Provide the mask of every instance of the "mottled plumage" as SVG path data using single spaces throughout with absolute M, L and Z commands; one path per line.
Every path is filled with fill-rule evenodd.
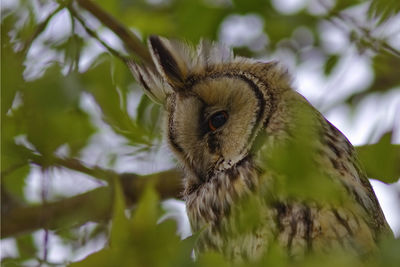
M 198 251 L 214 250 L 223 253 L 228 258 L 234 260 L 259 259 L 274 241 L 286 249 L 289 255 L 299 256 L 308 251 L 328 252 L 339 247 L 359 255 L 367 254 L 375 250 L 377 241 L 381 235 L 390 231 L 370 184 L 360 167 L 353 147 L 342 133 L 331 124 L 300 95 L 291 88 L 290 79 L 286 71 L 275 62 L 262 62 L 234 56 L 230 50 L 220 45 L 203 42 L 195 49 L 182 43 L 154 36 L 149 39 L 149 47 L 156 69 L 130 62 L 131 70 L 150 98 L 165 108 L 165 132 L 171 148 L 182 166 L 185 189 L 183 193 L 191 226 L 193 231 L 202 231 L 197 247 Z M 329 182 L 344 196 L 332 202 L 307 196 L 286 194 L 279 184 L 290 175 L 275 168 L 273 163 L 277 156 L 276 151 L 291 151 L 291 146 L 301 141 L 299 128 L 309 135 L 304 153 L 305 158 L 309 157 L 311 164 L 308 168 L 321 176 L 317 178 Z M 300 172 L 289 179 L 305 179 Z

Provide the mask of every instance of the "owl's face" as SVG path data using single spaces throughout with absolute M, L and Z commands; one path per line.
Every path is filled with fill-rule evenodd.
M 170 146 L 187 171 L 202 181 L 206 181 L 217 172 L 226 171 L 233 167 L 244 159 L 249 156 L 253 148 L 254 141 L 260 130 L 268 124 L 274 111 L 280 94 L 289 89 L 289 83 L 285 73 L 274 62 L 262 63 L 240 58 L 234 58 L 229 51 L 222 47 L 203 43 L 199 46 L 196 54 L 191 48 L 184 45 L 156 37 L 150 37 L 149 46 L 157 69 L 152 69 L 132 63 L 131 67 L 135 77 L 143 86 L 150 97 L 155 101 L 162 104 L 167 112 L 166 131 Z
M 230 168 L 248 155 L 252 140 L 258 129 L 263 116 L 257 95 L 253 91 L 253 82 L 237 77 L 230 77 L 222 74 L 218 77 L 204 78 L 193 85 L 187 94 L 175 94 L 171 96 L 168 123 L 168 137 L 173 148 L 179 156 L 198 177 L 205 180 L 216 171 L 222 171 Z

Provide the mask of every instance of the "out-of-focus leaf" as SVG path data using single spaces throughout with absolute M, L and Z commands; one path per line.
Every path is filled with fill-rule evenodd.
M 2 120 L 1 135 L 1 170 L 2 174 L 6 175 L 10 172 L 23 165 L 28 163 L 30 153 L 25 147 L 19 146 L 15 144 L 15 138 L 22 135 L 26 133 L 24 125 L 23 120 L 17 119 L 13 116 L 6 116 L 4 120 Z
M 97 0 L 96 3 L 98 4 L 105 10 L 111 14 L 117 17 L 118 17 L 120 9 L 119 8 L 120 3 L 124 1 L 120 1 L 112 0 L 113 1 L 107 0 Z
M 38 248 L 37 248 L 32 235 L 30 234 L 28 235 L 24 235 L 16 238 L 18 251 L 21 260 L 25 260 L 34 258 L 35 257 L 37 252 L 38 252 Z
M 157 221 L 161 214 L 159 199 L 153 188 L 150 185 L 143 194 L 138 205 L 130 219 L 126 218 L 126 213 L 124 200 L 120 186 L 116 185 L 114 204 L 114 213 L 111 232 L 111 240 L 110 247 L 91 255 L 82 261 L 74 264 L 71 266 L 177 266 L 189 266 L 194 263 L 191 258 L 191 253 L 194 239 L 189 239 L 185 241 L 181 242 L 176 234 L 176 224 L 169 220 L 159 223 Z
M 397 72 L 393 70 L 400 70 L 400 59 L 396 57 L 392 56 L 388 56 L 383 54 L 381 54 L 374 57 L 373 62 L 373 66 L 375 73 L 375 79 L 373 83 L 370 88 L 376 91 L 383 91 L 388 90 L 396 86 L 400 86 L 400 81 L 399 76 Z
M 380 180 L 387 183 L 391 183 L 395 182 L 399 179 L 400 175 L 400 145 L 391 144 L 391 133 L 387 133 L 382 136 L 378 143 L 371 145 L 358 146 L 356 148 L 359 157 L 367 173 L 368 177 Z
M 63 53 L 65 66 L 69 66 L 69 71 L 77 70 L 78 69 L 79 59 L 80 61 L 81 50 L 84 44 L 84 39 L 77 35 L 71 35 L 70 37 L 63 42 L 59 44 L 52 45 L 51 47 L 56 49 Z
M 132 236 L 132 232 L 128 218 L 127 219 L 125 211 L 126 209 L 125 200 L 123 195 L 121 186 L 118 180 L 115 179 L 114 191 L 113 216 L 113 220 L 112 224 L 110 241 L 112 246 L 116 248 L 129 244 L 129 241 Z
M 364 0 L 338 0 L 334 2 L 334 4 L 333 8 L 331 12 L 339 12 L 343 10 L 359 4 Z
M 373 58 L 372 66 L 374 70 L 374 80 L 367 90 L 364 90 L 360 92 L 356 92 L 346 99 L 346 103 L 350 105 L 350 106 L 354 106 L 366 97 L 370 95 L 375 92 L 384 93 L 394 89 L 400 86 L 400 81 L 398 73 L 394 70 L 400 69 L 400 59 L 393 56 L 389 56 L 384 54 L 379 54 Z
M 323 165 L 315 161 L 315 156 L 317 147 L 314 140 L 318 140 L 318 125 L 314 123 L 313 110 L 306 106 L 299 106 L 297 110 L 295 122 L 296 124 L 296 136 L 289 142 L 282 145 L 278 145 L 271 150 L 267 151 L 268 160 L 262 162 L 268 162 L 268 169 L 280 175 L 276 182 L 276 193 L 285 197 L 317 200 L 321 203 L 338 203 L 347 197 L 340 185 L 334 182 L 325 170 Z
M 374 267 L 375 266 L 396 266 L 400 261 L 400 239 L 398 238 L 396 239 L 390 238 L 387 239 L 382 241 L 380 245 L 380 251 L 377 255 L 373 260 Z
M 285 45 L 285 42 L 290 44 L 287 47 L 294 51 L 292 52 L 298 53 L 298 46 L 292 45 L 290 37 L 297 28 L 302 27 L 307 27 L 311 32 L 315 33 L 317 31 L 315 29 L 318 22 L 315 18 L 310 16 L 304 11 L 295 15 L 289 16 L 284 16 L 280 14 L 273 13 L 269 16 L 265 14 L 261 14 L 265 21 L 265 30 L 267 33 L 270 41 L 269 46 L 275 48 L 278 44 L 280 48 L 280 46 Z M 318 33 L 314 35 L 318 40 Z
M 124 62 L 119 59 L 115 58 L 113 58 L 111 64 L 111 75 L 113 83 L 118 87 L 121 105 L 124 109 L 127 109 L 127 96 L 131 89 L 130 85 L 131 85 L 133 81 L 133 77 L 131 72 L 127 67 L 127 66 Z
M 379 23 L 381 23 L 385 21 L 391 17 L 392 16 L 397 15 L 400 10 L 400 1 L 394 0 L 373 0 L 375 1 L 370 1 L 370 7 L 369 5 L 368 15 L 371 17 L 379 18 Z
M 202 254 L 198 256 L 198 258 L 195 266 L 204 267 L 208 266 L 212 266 L 225 267 L 232 266 L 229 262 L 225 260 L 221 254 L 210 252 Z
M 112 79 L 111 73 L 112 67 L 109 56 L 100 56 L 92 68 L 83 75 L 83 79 L 86 91 L 93 95 L 97 103 L 101 109 L 104 121 L 108 123 L 113 129 L 117 133 L 125 137 L 134 144 L 151 144 L 144 129 L 138 126 L 135 122 L 129 115 L 126 109 L 127 105 L 123 102 L 124 98 L 120 96 L 116 86 Z
M 16 118 L 22 120 L 26 126 L 27 136 L 28 140 L 44 155 L 50 155 L 63 144 L 68 144 L 71 154 L 75 155 L 87 142 L 94 129 L 89 120 L 89 116 L 79 108 L 79 99 L 82 89 L 76 73 L 72 73 L 67 76 L 62 75 L 58 66 L 55 65 L 48 69 L 43 77 L 28 84 L 22 94 L 23 103 L 22 107 L 15 112 Z
M 14 52 L 12 44 L 10 43 L 9 34 L 12 24 L 16 22 L 13 21 L 11 15 L 1 22 L 1 88 L 1 120 L 4 121 L 5 115 L 11 107 L 13 101 L 18 90 L 20 90 L 24 83 L 23 76 L 22 74 L 24 69 L 23 64 L 24 58 L 22 54 Z
M 161 35 L 167 36 L 171 36 L 176 35 L 176 28 L 173 15 L 173 7 L 164 8 L 162 9 L 152 8 L 148 8 L 141 6 L 134 5 L 132 7 L 125 9 L 122 15 L 122 20 L 128 25 L 130 25 L 138 29 L 144 36 L 148 36 L 155 33 Z
M 198 42 L 202 38 L 212 39 L 216 39 L 218 31 L 218 28 L 214 26 L 219 24 L 227 14 L 227 10 L 219 8 L 215 6 L 208 5 L 206 1 L 200 0 L 187 1 L 185 0 L 177 0 L 175 7 L 174 16 L 174 20 L 176 23 L 176 29 L 179 34 L 179 38 L 184 38 L 193 42 Z
M 159 122 L 161 114 L 161 106 L 153 102 L 145 95 L 143 95 L 137 109 L 137 121 L 138 125 L 144 127 L 151 136 L 152 137 L 160 137 L 160 133 L 159 126 L 160 128 Z
M 2 186 L 4 186 L 6 191 L 21 200 L 25 199 L 24 189 L 26 184 L 25 183 L 25 179 L 29 173 L 30 171 L 30 166 L 27 164 L 23 166 L 14 170 L 10 173 L 2 178 Z
M 18 20 L 18 23 L 14 26 L 18 25 L 18 31 L 15 32 L 15 39 L 19 42 L 25 42 L 29 40 L 33 35 L 35 31 L 37 28 L 37 22 L 35 14 L 35 5 L 33 1 L 20 1 L 19 4 L 19 9 L 13 11 L 17 11 L 12 16 Z M 20 11 L 23 10 L 23 13 Z
M 233 3 L 234 3 L 235 11 L 238 11 L 239 13 L 258 12 L 262 12 L 266 10 L 267 9 L 271 9 L 272 7 L 270 1 L 258 0 L 249 1 L 245 0 L 234 0 Z
M 330 55 L 326 61 L 325 60 L 324 69 L 324 74 L 328 76 L 332 73 L 332 71 L 335 67 L 337 65 L 338 61 L 341 58 L 337 55 Z

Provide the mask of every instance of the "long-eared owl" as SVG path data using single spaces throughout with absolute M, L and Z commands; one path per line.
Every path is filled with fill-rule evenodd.
M 197 49 L 180 42 L 152 36 L 148 43 L 155 67 L 130 62 L 129 65 L 135 78 L 142 86 L 149 98 L 165 107 L 165 134 L 171 149 L 180 163 L 183 173 L 184 190 L 183 194 L 192 231 L 201 231 L 196 251 L 218 251 L 233 261 L 259 259 L 274 242 L 286 250 L 288 254 L 295 257 L 309 251 L 325 253 L 339 248 L 360 256 L 375 251 L 377 241 L 382 234 L 391 234 L 375 195 L 358 161 L 353 147 L 343 134 L 329 122 L 298 93 L 292 89 L 289 74 L 276 62 L 259 62 L 251 59 L 233 56 L 232 51 L 222 45 L 201 41 Z M 333 192 L 335 197 L 325 197 Z

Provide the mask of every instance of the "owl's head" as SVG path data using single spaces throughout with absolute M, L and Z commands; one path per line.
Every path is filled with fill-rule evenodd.
M 166 118 L 165 129 L 170 146 L 187 171 L 204 181 L 217 172 L 226 171 L 250 156 L 254 148 L 255 141 L 261 130 L 270 124 L 275 111 L 279 108 L 278 103 L 283 93 L 290 90 L 290 83 L 287 73 L 275 62 L 259 62 L 246 58 L 234 57 L 231 51 L 223 46 L 202 41 L 196 49 L 180 42 L 169 40 L 155 36 L 151 36 L 148 43 L 156 69 L 130 62 L 130 67 L 136 79 L 143 87 L 147 95 L 154 101 L 163 105 L 166 111 Z

